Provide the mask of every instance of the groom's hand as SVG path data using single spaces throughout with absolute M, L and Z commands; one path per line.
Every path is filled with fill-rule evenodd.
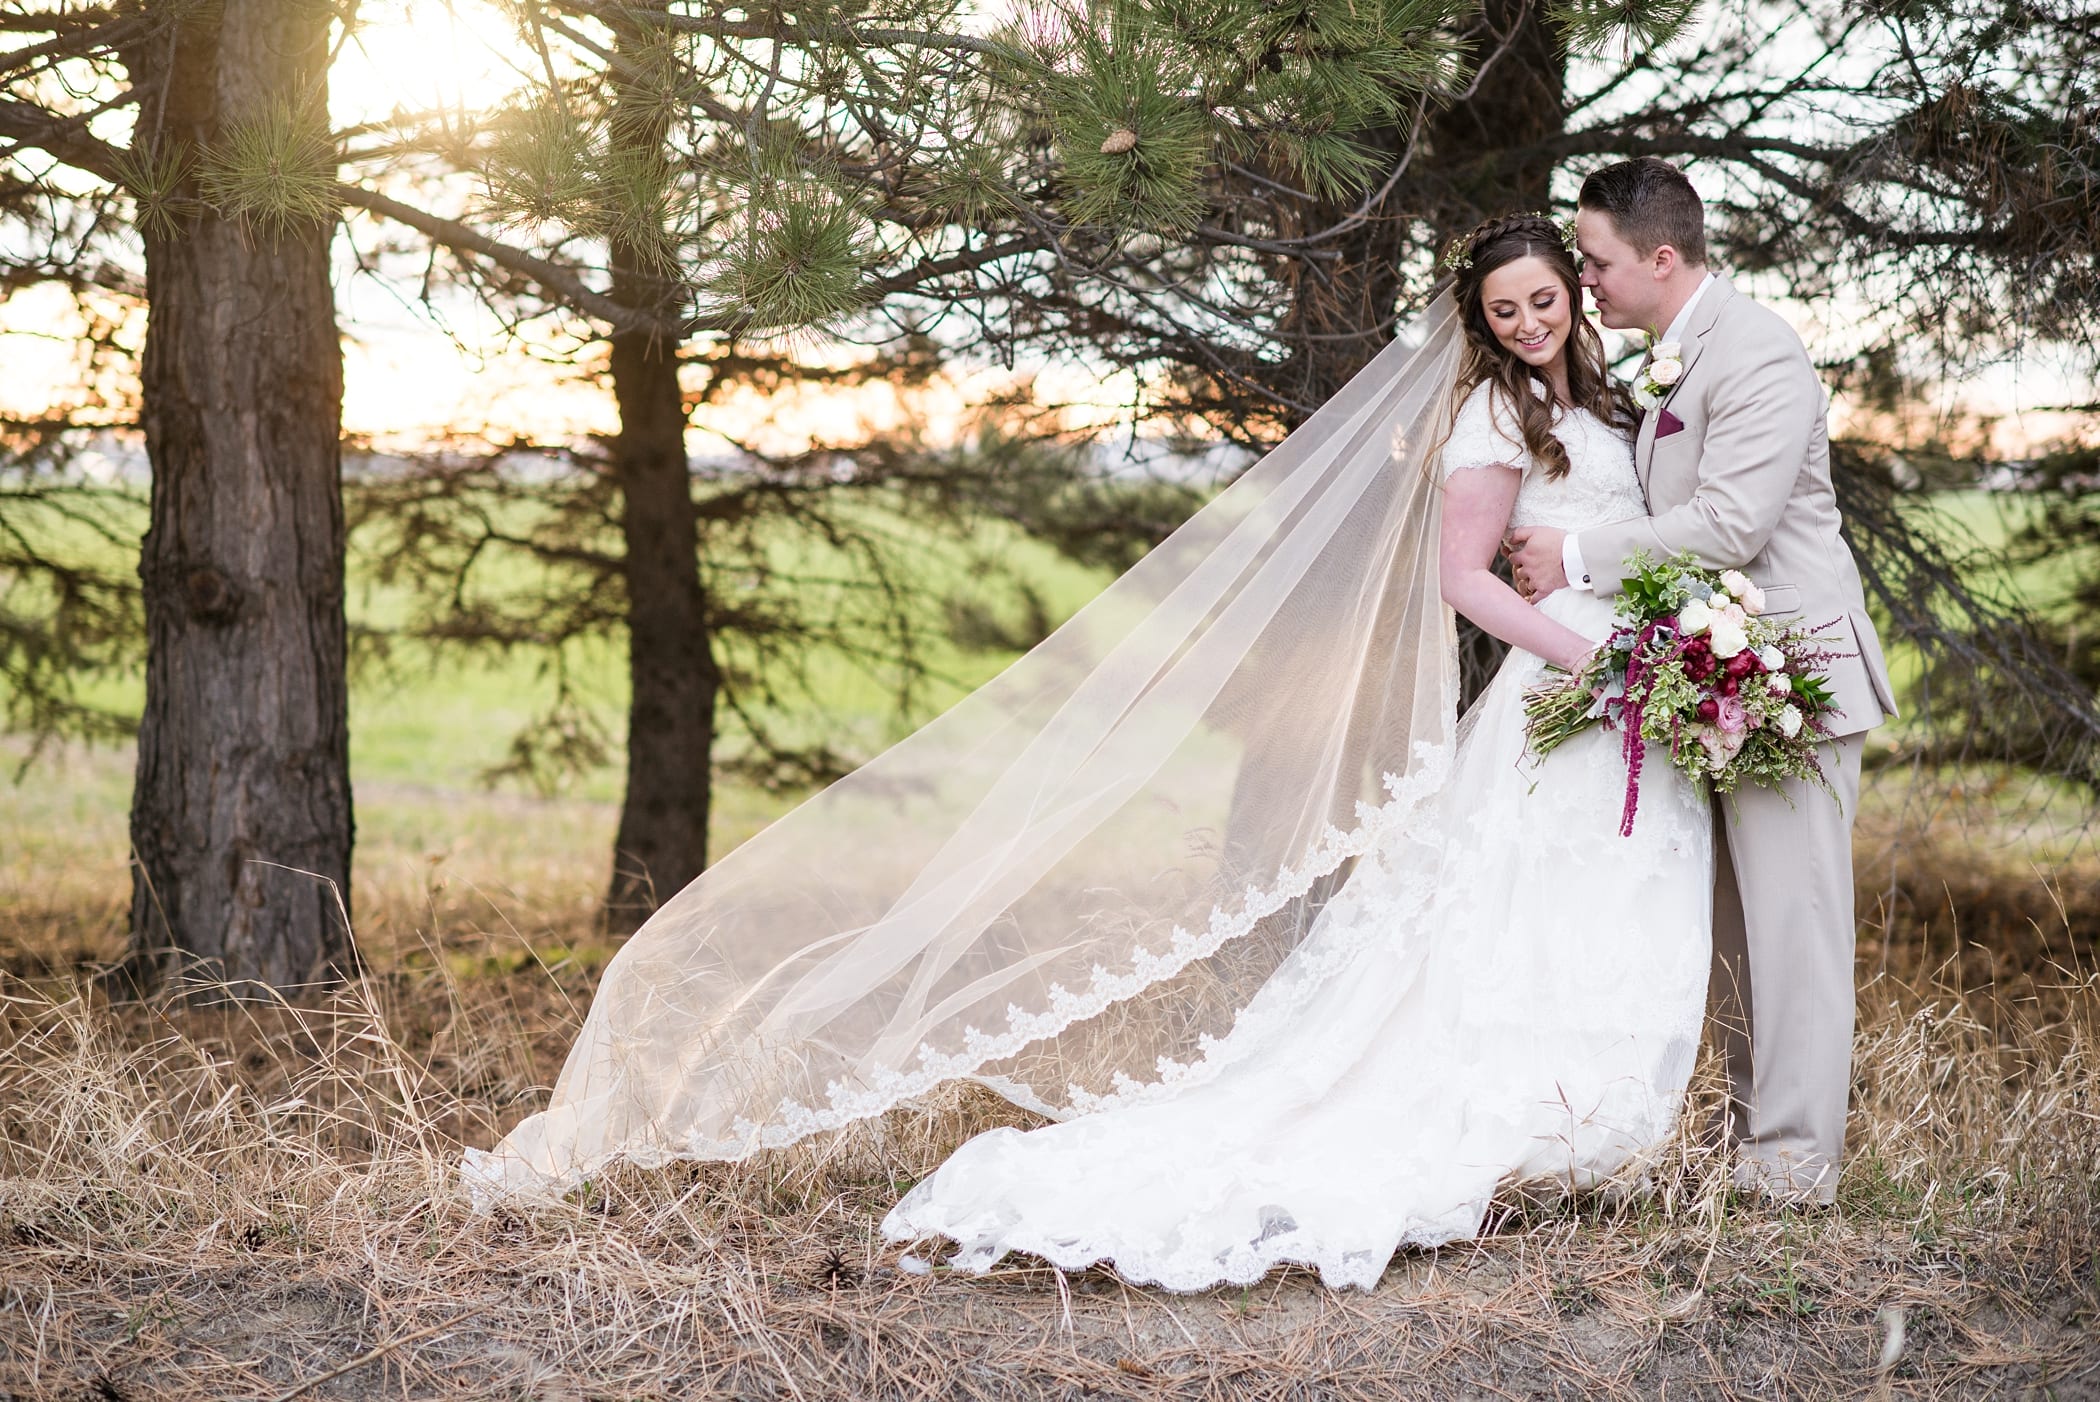
M 1567 532 L 1551 527 L 1518 527 L 1510 533 L 1511 548 L 1509 556 L 1521 590 L 1528 599 L 1537 600 L 1567 585 L 1563 562 L 1563 542 Z

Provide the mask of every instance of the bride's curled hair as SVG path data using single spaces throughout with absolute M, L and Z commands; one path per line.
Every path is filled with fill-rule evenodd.
M 1552 433 L 1554 410 L 1551 389 L 1542 372 L 1513 355 L 1498 339 L 1488 321 L 1482 298 L 1482 282 L 1496 269 L 1529 255 L 1547 263 L 1566 289 L 1572 314 L 1566 353 L 1570 399 L 1606 423 L 1631 428 L 1639 419 L 1629 394 L 1609 378 L 1601 335 L 1583 314 L 1579 270 L 1557 224 L 1543 216 L 1526 214 L 1491 219 L 1478 226 L 1462 243 L 1453 291 L 1461 311 L 1467 342 L 1456 383 L 1456 403 L 1481 383 L 1489 383 L 1497 408 L 1506 409 L 1519 426 L 1524 447 L 1552 480 L 1565 476 L 1571 468 L 1566 449 Z

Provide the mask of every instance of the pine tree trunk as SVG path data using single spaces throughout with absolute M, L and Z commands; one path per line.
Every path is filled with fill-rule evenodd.
M 631 694 L 627 741 L 627 780 L 616 839 L 607 917 L 612 930 L 629 931 L 706 867 L 715 700 L 719 682 L 697 564 L 697 527 L 684 439 L 685 420 L 674 346 L 639 335 L 622 335 L 614 339 L 611 368 L 622 422 L 614 459 L 622 494 Z
M 1291 358 L 1278 370 L 1274 386 L 1305 410 L 1291 416 L 1293 428 L 1351 379 L 1388 343 L 1401 286 L 1399 260 L 1411 242 L 1411 231 L 1400 215 L 1397 191 L 1345 233 L 1322 243 L 1322 260 L 1284 260 L 1279 269 L 1287 284 L 1288 310 L 1277 326 L 1277 336 L 1293 346 Z M 1342 224 L 1363 200 L 1361 191 L 1336 199 L 1313 202 L 1304 209 L 1302 226 L 1283 230 L 1286 236 L 1304 236 Z M 1402 134 L 1396 127 L 1358 134 L 1357 139 L 1371 148 L 1389 150 L 1396 161 Z
M 1430 119 L 1423 153 L 1416 159 L 1426 186 L 1434 180 L 1434 196 L 1422 211 L 1437 227 L 1441 243 L 1492 217 L 1548 209 L 1556 159 L 1548 144 L 1564 131 L 1567 56 L 1564 43 L 1548 17 L 1546 0 L 1486 0 L 1463 39 L 1479 75 L 1471 98 L 1442 107 Z
M 698 569 L 698 528 L 685 442 L 686 414 L 678 376 L 678 344 L 664 337 L 629 331 L 612 337 L 611 370 L 621 426 L 614 447 L 614 471 L 621 489 L 631 697 L 627 736 L 627 774 L 606 908 L 608 927 L 616 932 L 631 931 L 706 867 L 718 682 L 706 601 Z M 616 239 L 611 249 L 615 297 L 627 305 L 653 307 L 668 319 L 678 313 L 677 287 L 633 248 Z M 641 117 L 616 115 L 609 128 L 637 159 L 660 159 L 667 133 L 660 106 L 619 84 L 615 101 L 641 110 Z M 624 23 L 614 26 L 622 50 L 631 54 L 647 41 L 644 31 Z
M 141 558 L 148 638 L 147 675 L 130 830 L 135 856 L 129 979 L 142 988 L 182 971 L 285 989 L 342 975 L 355 963 L 346 923 L 353 827 L 349 776 L 339 439 L 342 373 L 329 272 L 330 227 L 317 224 L 271 236 L 203 213 L 146 237 L 149 314 L 142 364 L 142 420 L 152 477 L 150 523 Z M 164 80 L 164 96 L 141 113 L 141 138 L 203 151 L 233 123 L 275 101 L 325 101 L 329 9 L 288 0 L 228 0 L 184 18 L 171 46 L 135 56 L 134 77 Z
M 1408 174 L 1364 221 L 1322 246 L 1332 256 L 1317 263 L 1293 260 L 1280 266 L 1290 309 L 1277 328 L 1280 339 L 1296 342 L 1293 357 L 1278 376 L 1277 387 L 1300 405 L 1323 404 L 1385 345 L 1401 287 L 1399 261 L 1416 244 L 1415 220 L 1427 221 L 1439 232 L 1438 245 L 1491 216 L 1547 208 L 1554 160 L 1546 144 L 1564 128 L 1565 51 L 1542 0 L 1487 0 L 1461 37 L 1479 73 L 1474 95 L 1435 111 Z M 1360 194 L 1310 205 L 1299 228 L 1282 232 L 1300 235 L 1333 226 L 1356 208 Z M 1397 127 L 1357 134 L 1356 139 L 1399 162 L 1406 131 Z
M 1547 145 L 1565 129 L 1566 49 L 1548 19 L 1544 0 L 1486 0 L 1465 41 L 1479 75 L 1472 97 L 1437 111 L 1430 123 L 1418 162 L 1438 180 L 1421 211 L 1437 231 L 1438 248 L 1491 217 L 1549 209 L 1554 160 Z M 1506 656 L 1507 646 L 1462 617 L 1459 622 L 1462 705 L 1468 707 L 1483 692 Z

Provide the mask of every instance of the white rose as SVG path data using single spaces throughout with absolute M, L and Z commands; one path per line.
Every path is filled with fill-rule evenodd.
M 1762 614 L 1765 608 L 1765 595 L 1760 587 L 1752 583 L 1736 595 L 1748 613 L 1752 615 Z
M 1791 739 L 1798 735 L 1804 723 L 1804 715 L 1798 707 L 1790 704 L 1781 708 L 1775 721 L 1783 735 Z
M 1632 387 L 1631 394 L 1638 407 L 1644 410 L 1652 410 L 1662 403 L 1663 396 L 1653 390 L 1643 380 L 1637 380 Z
M 1716 607 L 1714 612 L 1717 619 L 1723 619 L 1739 626 L 1744 625 L 1747 621 L 1747 614 L 1742 605 L 1731 601 Z
M 1681 359 L 1682 353 L 1682 344 L 1677 342 L 1663 342 L 1655 345 L 1652 349 L 1652 355 L 1654 359 L 1676 361 Z
M 1759 649 L 1757 655 L 1760 663 L 1769 672 L 1778 672 L 1783 668 L 1786 660 L 1783 652 L 1774 645 L 1768 644 Z
M 1714 655 L 1725 660 L 1743 651 L 1748 645 L 1747 634 L 1740 622 L 1721 616 L 1716 616 L 1710 626 L 1710 643 Z
M 1783 696 L 1790 695 L 1792 691 L 1792 683 L 1788 677 L 1775 672 L 1767 676 L 1768 688 L 1774 696 Z
M 1649 366 L 1648 375 L 1655 384 L 1667 387 L 1674 384 L 1680 379 L 1683 372 L 1682 364 L 1679 360 L 1658 358 Z
M 1679 610 L 1678 621 L 1681 632 L 1687 636 L 1695 635 L 1706 630 L 1713 621 L 1713 611 L 1705 601 L 1692 599 Z
M 1739 598 L 1752 587 L 1749 578 L 1739 570 L 1729 569 L 1721 572 L 1719 577 L 1722 586 Z

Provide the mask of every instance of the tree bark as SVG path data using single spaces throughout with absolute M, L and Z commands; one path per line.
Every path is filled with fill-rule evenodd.
M 1437 248 L 1491 216 L 1548 208 L 1553 161 L 1538 154 L 1564 126 L 1565 48 L 1546 15 L 1544 0 L 1487 0 L 1461 37 L 1476 74 L 1473 94 L 1431 114 L 1405 174 L 1360 224 L 1322 246 L 1328 260 L 1278 259 L 1276 272 L 1288 305 L 1275 334 L 1292 347 L 1292 356 L 1274 373 L 1271 388 L 1302 409 L 1285 417 L 1292 428 L 1356 374 L 1388 342 L 1402 286 L 1401 261 L 1417 244 L 1420 223 L 1434 229 Z M 1485 687 L 1508 649 L 1463 618 L 1460 625 L 1462 694 L 1467 706 Z M 1302 224 L 1280 230 L 1288 238 L 1331 227 L 1351 213 L 1362 197 L 1306 205 Z M 1384 153 L 1388 172 L 1408 157 L 1406 129 L 1396 127 L 1360 134 L 1358 140 Z
M 145 230 L 149 315 L 142 364 L 142 420 L 152 477 L 150 522 L 141 557 L 148 653 L 131 827 L 135 864 L 128 980 L 140 989 L 179 973 L 285 989 L 346 974 L 355 960 L 347 926 L 353 829 L 349 775 L 339 434 L 343 376 L 328 266 L 332 226 L 317 223 L 274 233 L 238 225 L 204 209 L 171 230 Z M 209 149 L 233 123 L 276 103 L 325 104 L 329 8 L 290 0 L 226 0 L 185 15 L 168 39 L 129 56 L 134 75 L 164 84 L 140 114 L 140 140 L 192 153 Z
M 627 780 L 615 845 L 607 918 L 612 930 L 630 931 L 706 867 L 718 672 L 697 564 L 698 536 L 684 441 L 685 420 L 675 347 L 642 334 L 615 336 L 611 364 L 622 426 L 615 447 L 615 470 L 621 487 L 631 694 L 627 740 Z
M 1323 259 L 1277 259 L 1276 270 L 1288 308 L 1277 324 L 1275 336 L 1291 346 L 1291 357 L 1276 371 L 1272 387 L 1301 409 L 1286 416 L 1293 429 L 1330 398 L 1382 349 L 1392 335 L 1391 323 L 1402 287 L 1399 262 L 1411 239 L 1396 188 L 1345 233 L 1322 244 Z M 1324 199 L 1285 209 L 1284 238 L 1303 237 L 1346 220 L 1362 201 L 1363 193 L 1353 192 L 1336 199 Z M 1387 169 L 1401 157 L 1402 130 L 1393 127 L 1357 134 L 1363 145 L 1386 152 Z
M 1438 245 L 1491 216 L 1548 208 L 1553 160 L 1539 154 L 1564 127 L 1565 48 L 1547 17 L 1544 0 L 1487 0 L 1460 39 L 1477 70 L 1473 95 L 1433 112 L 1406 173 L 1360 223 L 1321 246 L 1327 259 L 1278 259 L 1277 272 L 1288 307 L 1275 335 L 1293 346 L 1293 355 L 1274 377 L 1274 388 L 1307 411 L 1325 402 L 1385 345 L 1402 288 L 1401 261 L 1417 243 L 1419 222 L 1438 231 Z M 1332 227 L 1356 210 L 1361 194 L 1307 204 L 1280 234 L 1290 238 Z M 1388 171 L 1408 156 L 1404 127 L 1358 133 L 1357 140 L 1384 153 Z M 1294 428 L 1304 415 L 1289 416 Z
M 1424 147 L 1414 166 L 1413 201 L 1441 235 L 1439 245 L 1491 217 L 1549 209 L 1554 161 L 1550 142 L 1564 131 L 1567 52 L 1563 40 L 1547 17 L 1545 0 L 1487 0 L 1462 40 L 1476 72 L 1471 96 L 1435 111 L 1426 128 Z
M 606 917 L 613 932 L 629 931 L 706 868 L 718 676 L 706 599 L 698 570 L 699 532 L 685 445 L 686 412 L 678 374 L 680 346 L 674 339 L 643 330 L 626 330 L 611 337 L 611 372 L 620 421 L 612 465 L 621 491 L 631 696 L 628 724 L 626 786 L 615 842 Z M 616 238 L 610 247 L 615 301 L 655 312 L 662 323 L 676 321 L 677 283 L 653 270 L 643 251 Z M 661 161 L 667 133 L 662 108 L 620 84 L 615 103 L 643 114 L 616 111 L 609 128 L 632 159 Z M 624 22 L 615 27 L 622 48 L 648 43 L 646 34 Z M 661 173 L 667 186 L 674 174 L 666 165 Z

